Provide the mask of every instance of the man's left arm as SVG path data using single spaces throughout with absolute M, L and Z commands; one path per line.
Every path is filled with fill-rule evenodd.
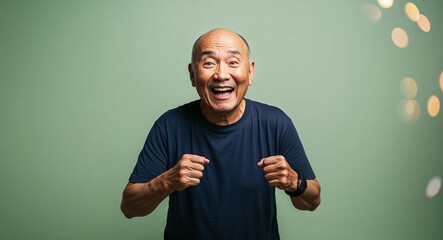
M 293 206 L 296 208 L 300 210 L 305 210 L 314 211 L 320 204 L 321 200 L 320 196 L 321 188 L 319 183 L 317 179 L 314 179 L 310 180 L 306 180 L 307 184 L 306 191 L 305 189 L 304 193 L 299 196 L 295 197 L 290 196 Z
M 300 210 L 305 210 L 314 211 L 320 204 L 321 200 L 320 196 L 321 188 L 317 179 L 312 179 L 306 180 L 290 167 L 284 156 L 279 155 L 277 156 L 272 156 L 262 159 L 257 166 L 263 169 L 266 179 L 271 187 L 275 187 L 285 191 L 291 196 L 291 200 L 294 207 Z M 300 185 L 305 183 L 305 186 Z

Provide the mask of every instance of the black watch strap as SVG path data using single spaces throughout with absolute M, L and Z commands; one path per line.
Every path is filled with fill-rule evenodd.
M 297 197 L 303 194 L 305 191 L 307 187 L 307 182 L 305 178 L 299 174 L 298 177 L 298 183 L 297 190 L 293 192 L 285 191 L 285 193 L 292 197 Z

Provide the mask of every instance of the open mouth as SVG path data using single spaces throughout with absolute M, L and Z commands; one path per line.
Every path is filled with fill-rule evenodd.
M 212 93 L 216 95 L 223 95 L 232 93 L 234 90 L 234 88 L 230 87 L 214 87 L 212 88 L 211 89 Z

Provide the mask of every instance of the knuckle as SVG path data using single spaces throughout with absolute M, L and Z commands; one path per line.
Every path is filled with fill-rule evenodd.
M 187 171 L 184 169 L 180 169 L 178 173 L 180 177 L 181 178 L 182 178 L 187 175 Z
M 278 167 L 282 169 L 286 169 L 287 168 L 287 164 L 284 162 L 280 161 L 278 164 Z
M 281 173 L 283 176 L 287 176 L 289 172 L 288 171 L 287 169 L 283 169 L 282 171 L 281 169 Z
M 281 181 L 283 185 L 288 185 L 289 184 L 289 180 L 285 177 L 284 179 L 283 177 Z
M 185 181 L 187 180 L 183 178 L 179 178 L 179 184 L 183 186 L 186 186 L 187 181 Z

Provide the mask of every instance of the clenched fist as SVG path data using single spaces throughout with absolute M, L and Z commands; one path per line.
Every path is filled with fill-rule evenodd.
M 287 191 L 297 191 L 297 183 L 298 175 L 290 166 L 286 160 L 284 156 L 278 155 L 276 156 L 272 156 L 265 158 L 261 159 L 258 163 L 258 167 L 262 168 L 265 175 L 265 178 L 268 182 L 269 186 L 278 188 Z
M 204 166 L 209 164 L 209 160 L 204 157 L 196 155 L 188 154 L 184 154 L 181 159 L 171 170 L 171 174 L 169 179 L 172 187 L 175 190 L 183 190 L 189 187 L 198 185 L 200 182 L 200 180 L 203 176 Z

